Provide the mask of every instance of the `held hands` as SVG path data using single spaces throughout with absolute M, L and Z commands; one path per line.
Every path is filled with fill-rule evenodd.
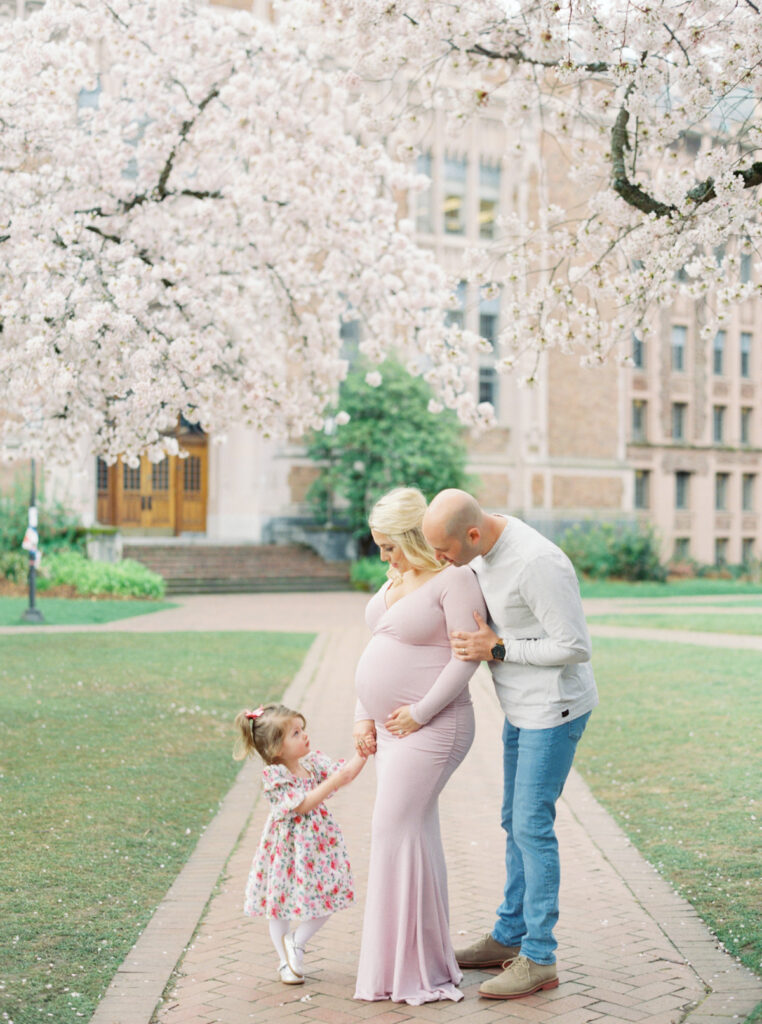
M 367 758 L 371 755 L 376 753 L 376 735 L 375 724 L 372 719 L 356 721 L 353 730 L 353 742 L 358 755 L 363 758 Z
M 488 625 L 478 612 L 474 612 L 474 618 L 478 627 L 476 632 L 453 631 L 450 635 L 453 653 L 458 660 L 465 661 L 490 661 L 492 648 L 500 639 Z
M 389 732 L 398 737 L 402 737 L 416 731 L 421 728 L 421 724 L 415 721 L 411 714 L 409 705 L 404 705 L 396 709 L 387 717 L 386 728 Z

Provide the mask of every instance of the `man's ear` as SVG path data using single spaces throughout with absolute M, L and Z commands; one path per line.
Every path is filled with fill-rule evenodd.
M 480 540 L 481 536 L 480 530 L 476 527 L 472 527 L 467 530 L 467 537 L 471 545 L 477 545 Z

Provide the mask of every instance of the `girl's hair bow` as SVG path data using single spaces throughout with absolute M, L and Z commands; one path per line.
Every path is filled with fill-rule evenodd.
M 249 710 L 245 711 L 245 717 L 250 720 L 256 720 L 264 713 L 264 709 L 261 704 L 256 710 L 250 711 Z

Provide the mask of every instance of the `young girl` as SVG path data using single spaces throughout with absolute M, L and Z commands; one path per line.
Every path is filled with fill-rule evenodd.
M 357 753 L 348 763 L 335 763 L 319 751 L 311 752 L 304 715 L 279 704 L 268 704 L 253 711 L 243 710 L 234 719 L 240 734 L 233 757 L 240 760 L 257 752 L 265 763 L 262 786 L 270 802 L 270 811 L 246 886 L 244 911 L 247 915 L 268 917 L 271 938 L 280 959 L 279 976 L 285 984 L 303 984 L 303 956 L 307 942 L 335 911 L 349 906 L 354 900 L 352 875 L 342 833 L 323 801 L 358 775 L 366 760 Z

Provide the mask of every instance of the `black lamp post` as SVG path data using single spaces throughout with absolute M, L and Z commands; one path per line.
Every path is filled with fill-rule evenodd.
M 37 553 L 36 546 L 29 549 L 29 570 L 28 575 L 29 597 L 29 603 L 22 615 L 22 621 L 32 623 L 41 623 L 45 621 L 41 612 L 36 606 L 35 602 L 36 596 L 36 559 Z M 30 533 L 34 531 L 33 535 L 37 535 L 38 517 L 36 502 L 36 467 L 35 460 L 31 458 L 31 484 L 30 501 L 28 515 L 28 526 Z

